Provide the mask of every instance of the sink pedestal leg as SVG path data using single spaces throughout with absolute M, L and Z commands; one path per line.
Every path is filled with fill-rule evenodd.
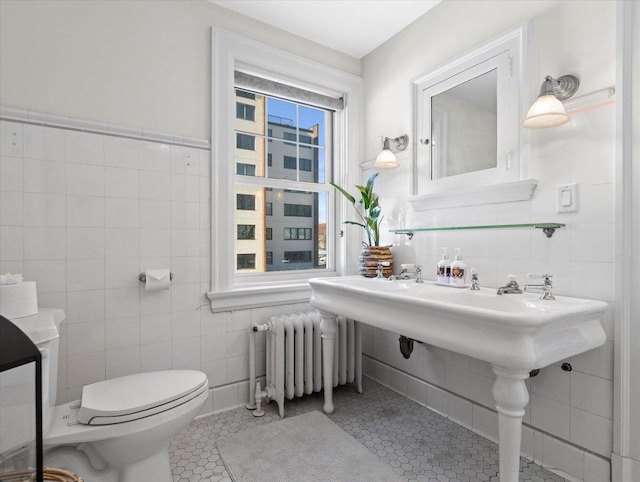
M 354 320 L 355 355 L 355 376 L 356 388 L 358 393 L 363 393 L 362 382 L 362 349 L 361 330 L 361 326 L 359 322 Z
M 522 418 L 525 413 L 524 409 L 530 398 L 524 381 L 529 377 L 529 370 L 517 370 L 494 366 L 493 371 L 497 377 L 493 389 L 493 395 L 496 402 L 499 424 L 499 471 L 500 482 L 518 482 L 519 478 L 522 423 Z
M 324 311 L 320 311 L 321 319 L 320 327 L 322 339 L 322 358 L 323 380 L 324 400 L 323 411 L 326 413 L 333 413 L 334 407 L 332 397 L 333 393 L 333 376 L 334 350 L 337 328 L 337 319 L 336 315 Z

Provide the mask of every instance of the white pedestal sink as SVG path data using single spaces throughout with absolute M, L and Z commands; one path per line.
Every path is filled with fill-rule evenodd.
M 430 282 L 418 284 L 413 281 L 390 281 L 386 279 L 355 277 L 319 278 L 309 280 L 312 290 L 311 303 L 322 315 L 324 411 L 331 414 L 334 409 L 332 398 L 333 356 L 337 314 L 436 346 L 489 362 L 496 376 L 493 392 L 499 419 L 499 461 L 501 482 L 518 482 L 522 416 L 529 397 L 525 382 L 531 370 L 543 367 L 602 345 L 606 341 L 600 318 L 609 306 L 601 301 L 556 296 L 556 300 L 541 300 L 533 293 L 497 295 L 495 289 L 487 288 L 476 291 L 438 286 Z

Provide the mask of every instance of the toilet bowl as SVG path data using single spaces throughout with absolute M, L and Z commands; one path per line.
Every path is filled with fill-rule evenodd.
M 57 372 L 50 369 L 57 367 L 58 328 L 65 314 L 60 310 L 42 310 L 33 317 L 11 320 L 30 335 L 43 354 L 43 380 L 49 379 L 48 389 L 43 385 L 44 453 L 45 465 L 58 466 L 78 473 L 88 482 L 136 482 L 147 481 L 168 482 L 172 480 L 167 449 L 171 438 L 194 419 L 206 402 L 208 395 L 208 380 L 204 373 L 193 370 L 171 370 L 142 373 L 111 379 L 85 386 L 80 400 L 55 407 L 55 377 Z

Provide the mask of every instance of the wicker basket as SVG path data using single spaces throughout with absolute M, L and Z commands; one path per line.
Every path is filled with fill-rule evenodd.
M 370 246 L 363 243 L 363 249 L 360 254 L 359 259 L 359 275 L 366 277 L 375 277 L 377 274 L 377 268 L 380 263 L 389 262 L 389 266 L 384 266 L 382 270 L 383 276 L 388 277 L 392 274 L 393 262 L 393 257 L 389 246 Z
M 43 467 L 43 481 L 62 482 L 84 482 L 84 479 L 75 474 L 67 470 L 47 467 Z M 0 473 L 0 482 L 31 482 L 35 481 L 35 469 L 25 469 L 21 470 L 17 470 Z

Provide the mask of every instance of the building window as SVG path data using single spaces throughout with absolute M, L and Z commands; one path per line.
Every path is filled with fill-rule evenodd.
M 267 162 L 268 160 L 267 165 L 270 167 L 272 167 L 272 154 L 270 153 L 268 153 L 267 158 Z
M 241 163 L 238 162 L 236 165 L 236 174 L 240 175 L 255 176 L 255 171 L 256 166 L 251 164 Z
M 255 239 L 255 225 L 243 224 L 239 224 L 237 227 L 237 240 L 251 240 Z
M 285 140 L 296 141 L 296 134 L 293 132 L 284 132 L 283 135 L 283 137 Z M 295 145 L 294 143 L 286 142 L 285 141 L 285 145 L 291 145 L 289 146 Z
M 249 150 L 255 150 L 255 136 L 245 134 L 237 133 L 236 136 L 236 146 L 238 149 Z
M 289 228 L 285 227 L 284 230 L 284 240 L 312 240 L 312 228 Z
M 273 252 L 271 251 L 267 251 L 266 254 L 266 264 L 269 265 L 273 265 Z
M 265 214 L 271 217 L 273 209 L 273 204 L 270 202 L 266 202 L 265 205 Z
M 284 251 L 284 259 L 288 260 L 288 262 L 293 263 L 312 262 L 312 251 Z
M 284 216 L 308 217 L 312 217 L 312 210 L 310 205 L 290 204 L 284 204 Z
M 255 210 L 255 195 L 241 194 L 236 194 L 236 209 L 241 210 Z
M 265 227 L 265 239 L 268 240 L 272 240 L 272 229 L 271 227 L 267 227 L 266 229 Z
M 255 269 L 255 265 L 256 255 L 254 254 L 237 254 L 237 270 L 248 269 Z
M 255 100 L 256 96 L 254 93 L 247 92 L 242 90 L 236 89 L 236 96 Z
M 255 121 L 255 106 L 246 104 L 237 101 L 236 106 L 236 119 L 242 119 L 250 121 Z
M 296 158 L 294 157 L 288 156 L 284 156 L 284 160 L 283 167 L 286 169 L 291 169 L 295 170 L 297 167 Z
M 299 169 L 302 171 L 312 172 L 312 160 L 310 159 L 305 159 L 301 158 L 300 160 L 299 158 Z

